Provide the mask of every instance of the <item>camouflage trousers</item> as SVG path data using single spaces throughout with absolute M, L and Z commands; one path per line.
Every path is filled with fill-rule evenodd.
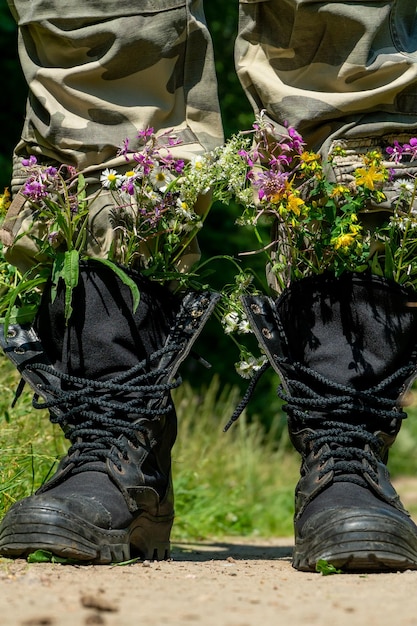
M 305 0 L 241 0 L 239 32 L 236 48 L 237 71 L 247 95 L 255 111 L 265 110 L 278 129 L 286 122 L 297 128 L 312 149 L 328 150 L 332 141 L 340 137 L 351 139 L 380 136 L 388 132 L 415 132 L 417 128 L 417 0 L 354 0 L 349 2 Z
M 211 42 L 204 18 L 202 0 L 98 0 L 62 2 L 58 0 L 7 0 L 19 27 L 19 54 L 29 89 L 27 112 L 21 140 L 16 148 L 12 189 L 15 193 L 25 179 L 19 163 L 22 157 L 32 153 L 45 160 L 71 164 L 82 170 L 93 185 L 103 168 L 124 166 L 123 158 L 117 156 L 117 149 L 125 138 L 134 139 L 138 130 L 150 126 L 160 133 L 172 129 L 183 141 L 176 154 L 187 158 L 212 148 L 223 141 Z M 417 0 L 318 2 L 314 0 L 241 0 L 236 52 L 236 71 L 255 112 L 263 110 L 278 130 L 287 123 L 296 127 L 312 149 L 330 150 L 340 140 L 372 145 L 387 133 L 407 136 L 417 131 Z M 95 235 L 90 243 L 92 254 L 105 253 L 112 239 L 106 202 L 91 215 Z M 29 266 L 36 251 L 30 237 L 22 236 L 9 249 L 9 260 L 24 269 Z M 31 220 L 31 210 L 25 204 L 6 226 L 12 236 L 24 232 Z M 190 251 L 190 261 L 195 259 L 198 249 Z

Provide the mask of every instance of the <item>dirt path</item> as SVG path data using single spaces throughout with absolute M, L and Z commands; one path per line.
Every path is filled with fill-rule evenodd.
M 189 624 L 201 626 L 262 626 L 266 624 L 352 626 L 417 625 L 417 572 L 363 575 L 323 575 L 296 572 L 290 565 L 291 541 L 287 539 L 257 542 L 235 539 L 229 542 L 192 545 L 175 544 L 172 561 L 158 563 L 148 562 L 126 566 L 69 566 L 54 564 L 28 564 L 22 560 L 14 561 L 0 560 L 0 626 L 79 626 L 101 624 L 108 626 L 183 626 Z

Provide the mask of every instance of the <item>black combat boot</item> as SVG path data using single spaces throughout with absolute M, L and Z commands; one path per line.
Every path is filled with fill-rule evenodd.
M 26 556 L 39 548 L 81 562 L 102 563 L 119 562 L 138 556 L 147 559 L 169 558 L 169 540 L 174 514 L 171 474 L 171 451 L 177 432 L 176 416 L 170 393 L 180 382 L 177 371 L 215 306 L 217 295 L 209 293 L 189 293 L 179 300 L 166 289 L 136 274 L 130 274 L 140 289 L 140 304 L 134 313 L 131 292 L 112 270 L 98 262 L 90 261 L 81 265 L 79 282 L 73 294 L 74 311 L 67 325 L 64 318 L 64 294 L 62 288 L 52 303 L 50 290 L 45 292 L 36 324 L 29 329 L 10 325 L 6 337 L 2 336 L 2 347 L 35 391 L 34 407 L 49 409 L 51 420 L 62 427 L 71 444 L 55 475 L 35 494 L 11 506 L 0 527 L 0 554 L 9 557 Z
M 282 382 L 279 392 L 285 400 L 291 441 L 302 456 L 301 477 L 296 489 L 294 568 L 315 571 L 317 562 L 322 559 L 346 571 L 402 570 L 417 567 L 417 528 L 408 515 L 391 483 L 386 466 L 388 452 L 406 415 L 401 408 L 402 398 L 416 376 L 417 362 L 417 323 L 416 294 L 408 292 L 395 283 L 367 274 L 347 274 L 339 278 L 328 275 L 304 279 L 293 283 L 276 302 L 266 297 L 245 297 L 245 306 L 255 333 Z

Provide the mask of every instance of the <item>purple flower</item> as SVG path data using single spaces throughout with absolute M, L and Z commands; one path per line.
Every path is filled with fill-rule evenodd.
M 172 147 L 173 146 L 177 146 L 182 144 L 182 140 L 174 136 L 170 136 L 168 139 L 168 145 Z
M 277 156 L 272 156 L 268 164 L 272 167 L 270 168 L 277 170 L 281 170 L 283 166 L 285 167 L 290 165 L 292 161 L 292 157 L 284 152 L 284 153 L 281 154 Z
M 56 242 L 57 239 L 59 234 L 58 231 L 52 231 L 52 232 L 48 234 L 48 240 L 51 245 Z
M 417 138 L 411 138 L 408 144 L 404 144 L 403 148 L 404 148 L 405 153 L 406 152 L 411 155 L 410 156 L 412 160 L 416 159 L 417 153 Z
M 288 172 L 282 172 L 271 170 L 267 170 L 257 175 L 253 182 L 254 186 L 259 189 L 258 193 L 259 199 L 267 198 L 267 199 L 277 195 L 285 189 L 289 174 Z
M 154 166 L 154 162 L 150 156 L 145 152 L 140 152 L 142 153 L 135 153 L 133 156 L 134 160 L 141 166 L 145 175 L 148 175 Z
M 291 139 L 289 143 L 291 149 L 299 154 L 303 152 L 305 145 L 305 143 L 301 135 L 292 127 L 288 127 L 288 134 Z
M 160 157 L 160 163 L 164 165 L 168 170 L 173 171 L 180 173 L 183 171 L 185 165 L 184 160 L 174 158 L 172 154 L 169 154 L 164 157 Z
M 122 184 L 121 190 L 127 193 L 132 196 L 134 195 L 135 191 L 134 178 L 132 177 L 128 179 Z
M 48 166 L 45 170 L 45 174 L 50 177 L 54 179 L 57 174 L 58 169 L 52 166 Z
M 129 149 L 129 138 L 126 138 L 123 142 L 117 153 L 118 156 L 124 156 L 126 161 L 129 161 L 129 157 L 127 155 L 130 150 Z
M 389 155 L 390 159 L 396 163 L 398 163 L 401 161 L 404 150 L 404 146 L 401 146 L 397 140 L 395 140 L 393 144 L 393 146 L 388 146 L 386 149 L 386 153 Z
M 153 127 L 149 127 L 147 128 L 139 131 L 137 135 L 138 138 L 141 138 L 146 139 L 150 137 L 154 134 L 154 129 Z
M 67 171 L 68 176 L 71 178 L 78 176 L 78 173 L 76 167 L 66 164 L 65 167 Z
M 31 167 L 37 164 L 37 159 L 34 155 L 30 155 L 29 159 L 23 158 L 21 162 L 24 167 Z
M 183 170 L 185 166 L 185 164 L 184 160 L 179 159 L 175 159 L 174 168 L 174 170 L 178 173 L 182 173 Z
M 23 188 L 23 194 L 33 201 L 37 201 L 46 196 L 47 196 L 47 191 L 45 186 L 42 181 L 32 178 L 27 180 Z
M 251 154 L 247 151 L 242 149 L 238 151 L 239 156 L 240 156 L 245 160 L 249 167 L 253 167 L 254 165 L 254 161 L 252 158 Z

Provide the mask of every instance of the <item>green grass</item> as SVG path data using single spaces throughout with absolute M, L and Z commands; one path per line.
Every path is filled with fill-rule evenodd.
M 237 388 L 222 385 L 215 376 L 208 385 L 195 391 L 186 382 L 174 393 L 179 419 L 179 435 L 173 454 L 173 468 L 176 497 L 176 520 L 172 538 L 178 541 L 237 536 L 292 536 L 293 493 L 298 476 L 299 458 L 291 448 L 281 414 L 272 419 L 272 427 L 267 433 L 257 420 L 247 423 L 243 416 L 226 434 L 223 429 L 240 398 Z M 0 356 L 0 518 L 12 503 L 34 492 L 54 470 L 55 463 L 65 452 L 67 444 L 59 428 L 49 422 L 46 411 L 35 411 L 31 405 L 31 392 L 26 388 L 15 407 L 10 408 L 19 376 L 5 357 Z M 391 452 L 389 467 L 394 478 L 402 475 L 417 476 L 417 402 L 415 402 Z M 269 406 L 272 400 L 265 396 L 265 403 Z M 417 506 L 410 511 L 417 515 Z
M 258 422 L 247 424 L 243 416 L 226 434 L 223 430 L 239 399 L 235 389 L 228 387 L 220 389 L 218 381 L 215 377 L 209 387 L 194 395 L 186 384 L 176 392 L 176 403 L 179 416 L 179 437 L 174 452 L 174 473 L 176 492 L 176 523 L 174 531 L 176 538 L 230 535 L 252 535 L 267 536 L 292 534 L 293 492 L 298 472 L 298 460 L 285 443 L 286 433 L 278 437 L 280 422 L 279 416 L 267 436 Z

